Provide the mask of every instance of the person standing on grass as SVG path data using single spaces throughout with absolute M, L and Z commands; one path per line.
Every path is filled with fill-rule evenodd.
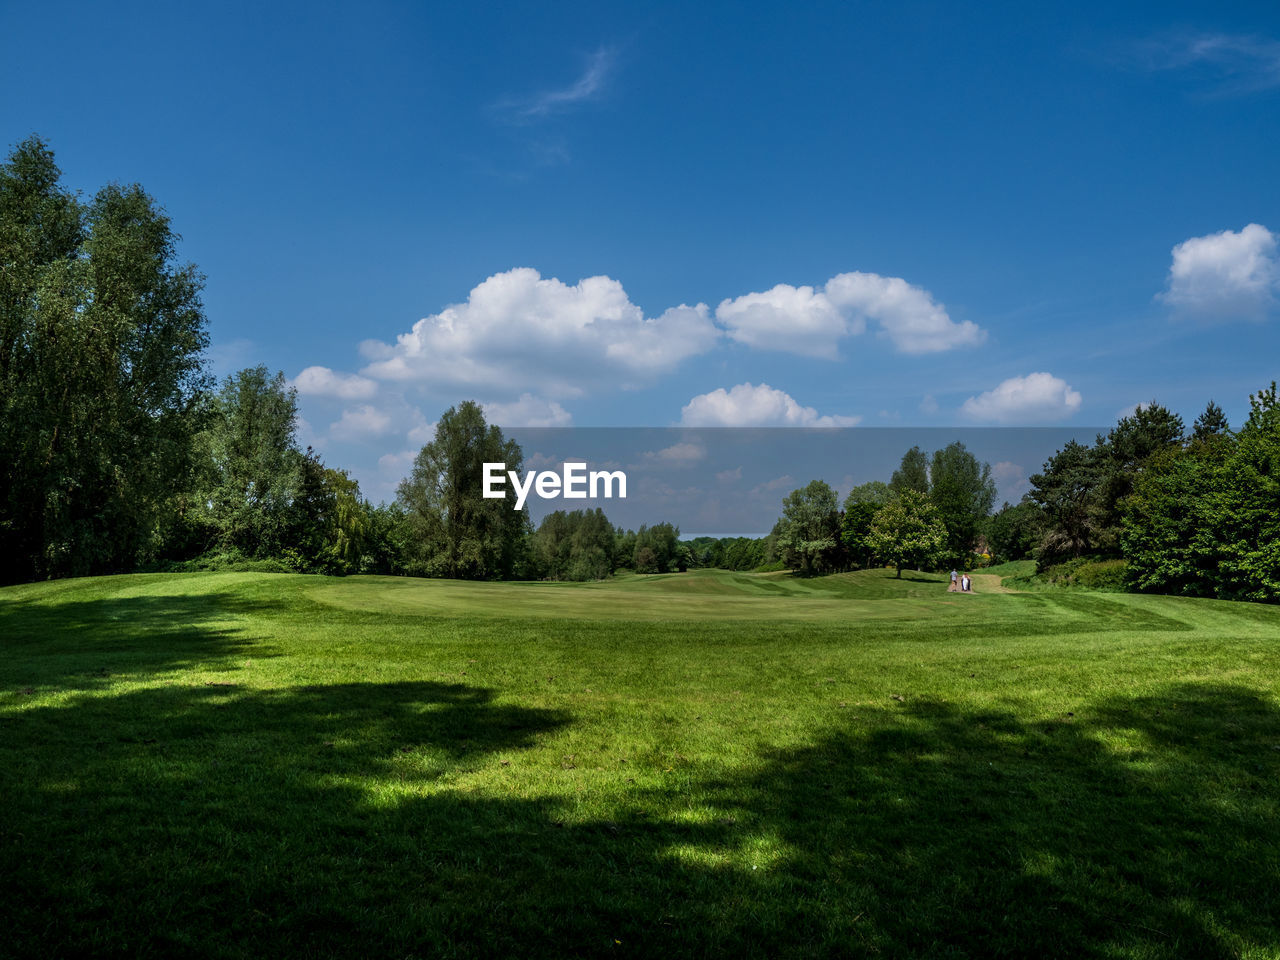
M 950 574 L 950 581 L 949 592 L 955 592 L 957 588 L 958 576 L 957 571 L 953 569 Z
M 961 579 L 961 588 L 962 592 L 971 592 L 971 580 L 967 572 Z

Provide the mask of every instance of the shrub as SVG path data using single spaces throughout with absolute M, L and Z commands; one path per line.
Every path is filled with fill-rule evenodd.
M 1122 559 L 1100 559 L 1081 557 L 1053 565 L 1033 577 L 1027 578 L 1028 582 L 1063 587 L 1077 587 L 1095 590 L 1122 592 L 1126 589 L 1126 561 Z

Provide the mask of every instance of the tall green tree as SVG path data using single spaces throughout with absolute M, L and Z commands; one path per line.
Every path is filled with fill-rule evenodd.
M 928 455 L 918 446 L 914 446 L 903 455 L 899 468 L 893 473 L 889 482 L 889 488 L 895 494 L 899 494 L 906 490 L 912 490 L 922 494 L 928 494 L 930 490 L 929 465 Z
M 1232 444 L 1224 438 L 1219 443 L 1196 442 L 1187 448 L 1172 448 L 1154 458 L 1144 472 L 1135 479 L 1134 490 L 1125 502 L 1121 541 L 1128 584 L 1135 590 L 1179 595 L 1213 597 L 1222 593 L 1222 565 L 1227 558 L 1224 539 L 1233 511 L 1233 481 L 1229 468 Z
M 983 522 L 989 515 L 996 499 L 996 490 L 989 465 L 978 461 L 961 442 L 957 441 L 934 453 L 930 471 L 930 496 L 947 531 L 946 551 L 952 562 L 961 562 L 972 550 Z
M 358 483 L 344 470 L 324 468 L 323 479 L 326 496 L 331 499 L 331 506 L 325 529 L 322 563 L 335 573 L 351 573 L 361 571 L 371 553 L 372 543 L 376 530 L 372 507 L 361 495 Z M 370 567 L 375 567 L 375 562 L 370 558 L 367 562 Z
M 527 512 L 514 510 L 516 495 L 508 483 L 504 500 L 483 498 L 482 463 L 503 462 L 508 470 L 523 470 L 523 454 L 516 441 L 505 438 L 499 426 L 487 424 L 479 404 L 467 401 L 441 415 L 433 440 L 424 446 L 415 459 L 410 475 L 398 487 L 397 498 L 404 511 L 408 530 L 405 559 L 412 573 L 467 579 L 491 579 L 511 576 L 517 565 L 530 527 Z
M 600 508 L 592 510 L 554 511 L 544 517 L 532 538 L 532 547 L 534 574 L 545 579 L 577 581 L 600 580 L 609 576 L 616 567 L 615 557 L 616 531 Z
M 933 563 L 946 544 L 946 529 L 939 514 L 927 495 L 911 489 L 905 489 L 877 511 L 868 539 L 876 554 L 894 564 L 898 579 L 905 567 L 919 568 Z
M 156 553 L 174 506 L 174 491 L 189 487 L 204 378 L 201 355 L 208 341 L 200 295 L 202 279 L 193 265 L 176 263 L 177 237 L 164 210 L 137 185 L 104 187 L 87 206 L 59 186 L 60 173 L 46 144 L 35 137 L 19 145 L 0 170 L 0 424 L 0 526 L 8 546 L 0 563 L 0 578 L 10 580 L 130 569 Z
M 1016 504 L 1006 503 L 983 523 L 983 530 L 994 558 L 998 561 L 1029 559 L 1040 544 L 1044 534 L 1044 512 L 1027 497 Z
M 1135 481 L 1153 457 L 1183 443 L 1184 425 L 1181 417 L 1154 401 L 1140 407 L 1131 415 L 1121 418 L 1105 437 L 1098 436 L 1094 454 L 1099 470 L 1097 498 L 1098 524 L 1096 546 L 1107 552 L 1118 552 L 1124 499 L 1131 494 Z
M 668 522 L 662 522 L 649 526 L 643 524 L 636 533 L 631 556 L 632 568 L 638 573 L 659 573 L 674 572 L 687 568 L 689 557 L 687 549 L 679 542 L 679 528 Z
M 1250 397 L 1250 415 L 1237 434 L 1227 465 L 1230 482 L 1222 511 L 1220 533 L 1224 556 L 1219 567 L 1222 579 L 1219 595 L 1231 599 L 1280 602 L 1280 397 L 1274 380 L 1269 386 Z
M 227 377 L 212 401 L 208 426 L 200 438 L 205 460 L 197 499 L 209 531 L 207 547 L 239 551 L 252 558 L 279 557 L 287 547 L 297 550 L 299 529 L 308 525 L 299 515 L 303 500 L 321 496 L 323 468 L 319 463 L 306 464 L 296 444 L 297 391 L 288 386 L 282 371 L 272 375 L 264 365 L 243 369 Z M 323 512 L 312 504 L 311 513 Z M 315 515 L 312 522 L 323 522 Z
M 837 496 L 834 490 L 822 480 L 814 480 L 805 487 L 791 492 L 784 500 L 776 544 L 787 564 L 807 575 L 830 568 L 829 556 L 838 545 L 839 529 L 837 511 Z
M 1124 500 L 1123 546 L 1130 585 L 1139 590 L 1228 599 L 1280 602 L 1280 409 L 1274 384 L 1250 397 L 1251 415 L 1239 431 L 1231 434 L 1211 409 L 1201 418 L 1214 429 L 1195 431 L 1187 447 L 1171 446 L 1149 459 L 1135 479 L 1133 493 Z
M 887 484 L 881 481 L 872 481 L 853 487 L 844 502 L 840 533 L 841 541 L 848 558 L 855 567 L 864 568 L 871 565 L 875 553 L 868 540 L 874 518 L 879 509 L 892 498 L 893 494 Z
M 1071 440 L 1046 462 L 1042 472 L 1031 477 L 1028 498 L 1043 511 L 1045 529 L 1037 554 L 1038 563 L 1043 567 L 1069 557 L 1078 557 L 1092 549 L 1097 541 L 1102 527 L 1102 508 L 1100 502 L 1100 486 L 1105 473 L 1095 448 Z
M 1223 436 L 1230 432 L 1229 422 L 1222 408 L 1211 399 L 1204 410 L 1193 424 L 1191 439 L 1197 442 L 1202 442 L 1215 437 Z

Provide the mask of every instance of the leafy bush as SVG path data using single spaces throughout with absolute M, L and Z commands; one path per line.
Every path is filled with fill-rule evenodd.
M 1086 564 L 1079 569 L 1076 576 L 1077 584 L 1092 589 L 1116 591 L 1124 591 L 1127 563 L 1124 559 L 1113 559 Z
M 771 562 L 763 563 L 753 568 L 754 572 L 764 573 L 771 572 L 777 572 L 789 569 L 783 560 L 776 560 Z
M 247 572 L 270 573 L 295 573 L 303 571 L 280 558 L 251 559 L 235 548 L 225 550 L 211 551 L 190 560 L 164 564 L 160 569 L 164 572 Z
M 1057 587 L 1075 587 L 1094 590 L 1120 592 L 1126 591 L 1126 578 L 1127 562 L 1122 559 L 1103 559 L 1080 557 L 1050 566 L 1043 571 L 1032 576 L 1008 578 L 1028 586 L 1045 585 Z

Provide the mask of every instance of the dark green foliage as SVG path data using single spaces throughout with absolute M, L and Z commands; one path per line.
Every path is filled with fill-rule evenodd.
M 1251 600 L 1280 601 L 1280 406 L 1277 395 L 1277 384 L 1273 381 L 1269 387 L 1250 397 L 1251 414 L 1236 437 L 1228 468 L 1231 483 L 1225 488 L 1226 512 L 1223 538 L 1227 555 L 1222 563 L 1223 579 L 1222 596 Z
M 1184 449 L 1172 449 L 1150 462 L 1149 468 L 1137 479 L 1133 495 L 1125 502 L 1123 549 L 1130 562 L 1130 582 L 1135 589 L 1175 594 L 1280 602 L 1280 420 L 1274 383 L 1250 398 L 1251 415 L 1238 433 L 1203 431 Z
M 615 531 L 615 539 L 614 556 L 618 558 L 620 566 L 634 568 L 635 555 L 637 542 L 637 535 L 635 531 L 618 528 Z
M 364 502 L 364 512 L 367 531 L 359 563 L 359 572 L 373 574 L 401 574 L 406 572 L 403 557 L 407 554 L 409 530 L 403 509 L 400 505 L 395 503 L 372 506 Z
M 933 565 L 944 549 L 946 541 L 946 529 L 937 510 L 928 496 L 912 489 L 905 489 L 882 507 L 874 518 L 868 541 L 875 554 L 894 565 L 899 579 L 903 569 L 908 567 L 919 568 Z
M 930 480 L 928 470 L 929 463 L 927 454 L 915 445 L 903 455 L 899 469 L 894 471 L 888 485 L 893 493 L 899 494 L 906 490 L 910 490 L 924 494 L 930 493 Z
M 1043 511 L 1045 530 L 1038 551 L 1040 562 L 1045 567 L 1064 559 L 1078 557 L 1092 549 L 1102 527 L 1099 491 L 1104 471 L 1096 450 L 1072 440 L 1045 463 L 1043 472 L 1030 477 L 1031 489 L 1027 497 Z
M 806 575 L 835 569 L 837 564 L 833 557 L 839 546 L 839 520 L 836 508 L 837 500 L 835 491 L 823 481 L 816 479 L 803 488 L 791 492 L 783 501 L 783 513 L 777 528 L 776 545 L 782 559 L 791 567 Z
M 1154 402 L 1141 406 L 1132 415 L 1122 418 L 1105 438 L 1099 437 L 1094 451 L 1101 471 L 1097 503 L 1099 527 L 1097 545 L 1108 552 L 1118 552 L 1123 500 L 1132 492 L 1134 483 L 1152 458 L 1182 444 L 1184 427 L 1180 417 Z
M 957 441 L 934 453 L 930 473 L 929 495 L 947 531 L 945 563 L 966 564 L 971 556 L 981 524 L 990 513 L 995 501 L 996 489 L 988 464 L 979 462 L 965 447 L 963 443 Z
M 19 145 L 0 170 L 0 459 L 0 528 L 6 547 L 0 560 L 0 581 L 130 569 L 156 555 L 175 508 L 174 491 L 187 488 L 193 466 L 192 439 L 199 425 L 199 397 L 204 385 L 201 355 L 208 339 L 199 294 L 203 281 L 193 266 L 176 264 L 176 237 L 164 212 L 138 185 L 105 187 L 86 205 L 59 186 L 60 173 L 46 144 L 34 137 Z
M 606 579 L 616 568 L 615 555 L 618 534 L 601 509 L 590 510 L 555 511 L 545 516 L 532 537 L 531 547 L 533 575 L 541 579 L 581 581 Z
M 846 556 L 854 568 L 865 568 L 871 566 L 874 560 L 874 551 L 869 540 L 873 521 L 878 510 L 892 498 L 892 492 L 886 483 L 879 481 L 872 481 L 853 488 L 846 498 L 841 519 L 840 538 Z
M 325 509 L 314 501 L 322 492 L 319 464 L 298 451 L 295 438 L 296 392 L 286 386 L 283 373 L 270 374 L 266 366 L 256 366 L 227 377 L 212 401 L 209 425 L 200 438 L 205 458 L 205 471 L 198 486 L 197 501 L 205 507 L 204 520 L 209 529 L 211 547 L 221 550 L 235 549 L 250 557 L 280 556 L 286 548 L 298 549 L 297 535 L 304 532 L 309 538 L 313 531 L 303 529 Z
M 1128 564 L 1124 559 L 1112 558 L 1081 557 L 1059 563 L 1026 577 L 1007 578 L 1004 582 L 1019 589 L 1034 589 L 1038 586 L 1072 587 L 1113 592 L 1124 592 L 1129 581 Z
M 642 525 L 636 533 L 631 561 L 632 569 L 637 573 L 661 573 L 682 571 L 688 568 L 691 557 L 688 547 L 680 542 L 678 528 L 666 521 L 652 526 Z
M 1088 447 L 1072 441 L 1045 464 L 1044 472 L 1032 477 L 1029 498 L 1044 510 L 1045 530 L 1037 555 L 1042 570 L 1063 560 L 1095 552 L 1118 555 L 1121 549 L 1121 525 L 1125 501 L 1152 460 L 1180 446 L 1183 438 L 1183 422 L 1176 414 L 1154 402 L 1121 419 L 1106 437 L 1099 436 L 1094 446 Z
M 1196 441 L 1204 441 L 1214 437 L 1225 435 L 1230 431 L 1229 423 L 1222 408 L 1211 399 L 1207 405 L 1205 411 L 1198 417 L 1193 426 L 1192 439 Z
M 480 405 L 468 400 L 442 414 L 433 440 L 424 446 L 415 459 L 410 476 L 400 483 L 397 494 L 408 524 L 405 560 L 410 572 L 420 575 L 477 579 L 507 578 L 515 572 L 529 525 L 527 512 L 514 509 L 516 494 L 508 484 L 504 499 L 485 499 L 482 495 L 482 465 L 486 462 L 505 462 L 507 470 L 521 471 L 524 457 L 517 442 L 505 438 L 499 426 L 486 424 Z
M 359 572 L 375 572 L 376 566 L 372 558 L 375 530 L 372 507 L 361 495 L 358 484 L 346 471 L 327 468 L 321 464 L 320 489 L 308 502 L 322 507 L 323 511 L 311 521 L 310 549 L 318 567 L 326 573 L 347 574 Z M 309 451 L 305 461 L 319 463 L 318 458 Z
M 695 566 L 736 571 L 753 571 L 769 561 L 767 538 L 751 538 L 747 537 L 725 538 L 699 537 L 687 542 Z
M 982 531 L 995 562 L 1000 562 L 1030 558 L 1042 540 L 1044 532 L 1044 513 L 1034 502 L 1025 499 L 1016 505 L 1006 504 L 982 524 Z
M 1224 559 L 1222 538 L 1224 517 L 1223 488 L 1228 482 L 1227 464 L 1231 451 L 1227 442 L 1195 443 L 1190 448 L 1167 451 L 1152 462 L 1149 469 L 1137 479 L 1133 495 L 1127 500 L 1121 544 L 1129 563 L 1129 581 L 1133 589 L 1189 596 L 1216 596 L 1220 588 L 1220 565 Z
M 375 522 L 374 510 L 362 497 L 357 483 L 343 471 L 328 468 L 313 450 L 299 451 L 295 438 L 296 395 L 283 376 L 258 365 L 227 377 L 217 394 L 209 398 L 205 429 L 198 437 L 199 466 L 190 491 L 179 495 L 180 513 L 171 526 L 166 556 L 179 569 L 239 569 L 243 562 L 273 561 L 292 571 L 337 574 L 361 572 L 396 572 L 392 528 Z

